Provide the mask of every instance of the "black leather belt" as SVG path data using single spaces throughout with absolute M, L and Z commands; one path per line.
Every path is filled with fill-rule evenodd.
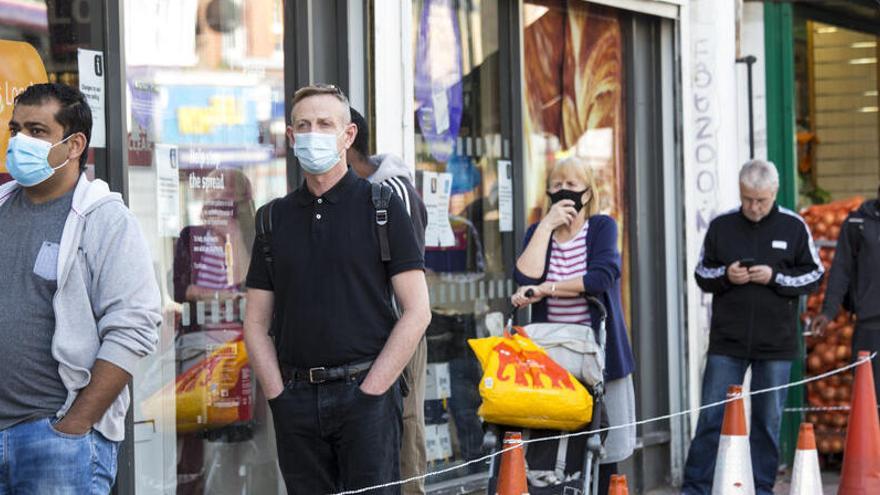
M 291 380 L 295 382 L 306 382 L 312 384 L 318 384 L 331 381 L 343 380 L 351 378 L 370 369 L 374 361 L 334 367 L 295 368 L 282 365 L 281 368 L 282 379 L 286 383 Z

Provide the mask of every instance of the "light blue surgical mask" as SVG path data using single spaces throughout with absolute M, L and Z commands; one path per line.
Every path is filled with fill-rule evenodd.
M 293 147 L 294 153 L 304 171 L 316 175 L 320 175 L 329 171 L 335 165 L 339 162 L 341 155 L 337 147 L 337 140 L 340 134 L 312 133 L 296 133 Z
M 73 134 L 54 144 L 29 136 L 20 132 L 9 139 L 6 158 L 6 165 L 9 173 L 22 187 L 33 187 L 47 180 L 59 169 L 65 166 L 70 160 L 65 161 L 57 167 L 52 167 L 48 162 L 48 156 L 52 148 L 67 141 Z

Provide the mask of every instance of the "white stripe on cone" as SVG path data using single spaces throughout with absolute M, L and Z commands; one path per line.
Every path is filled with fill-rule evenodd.
M 749 438 L 745 436 L 728 436 L 722 435 L 720 438 L 715 468 L 712 495 L 754 495 L 755 491 L 752 470 L 749 445 Z
M 796 450 L 794 463 L 790 495 L 823 495 L 819 463 L 816 450 L 799 450 Z

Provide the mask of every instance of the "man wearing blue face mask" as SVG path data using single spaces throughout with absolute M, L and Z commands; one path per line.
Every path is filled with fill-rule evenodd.
M 247 280 L 248 302 L 244 331 L 251 363 L 272 408 L 279 463 L 289 493 L 328 493 L 398 481 L 403 395 L 407 392 L 400 376 L 419 343 L 431 318 L 421 252 L 403 201 L 392 193 L 385 213 L 373 207 L 372 186 L 349 169 L 344 156 L 356 137 L 357 127 L 351 123 L 349 101 L 337 87 L 317 84 L 295 92 L 288 135 L 306 179 L 299 189 L 273 203 L 268 215 L 272 237 L 257 236 Z M 398 320 L 392 307 L 392 291 L 402 313 Z M 400 493 L 398 485 L 374 493 Z
M 4 447 L 0 459 L 6 470 L 0 481 L 0 493 L 64 493 L 108 494 L 115 478 L 118 445 L 124 438 L 124 419 L 129 403 L 128 381 L 139 358 L 155 350 L 160 320 L 160 300 L 147 246 L 133 217 L 117 194 L 110 192 L 105 182 L 87 180 L 84 171 L 92 122 L 90 108 L 80 91 L 60 84 L 37 84 L 17 96 L 9 128 L 11 136 L 6 156 L 7 169 L 14 180 L 0 187 L 0 292 L 6 300 L 0 315 L 0 345 L 5 353 L 0 367 L 0 441 Z

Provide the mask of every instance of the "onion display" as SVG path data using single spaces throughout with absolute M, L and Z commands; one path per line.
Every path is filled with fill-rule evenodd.
M 807 297 L 807 309 L 802 318 L 805 323 L 821 311 L 827 285 L 828 272 L 832 265 L 835 251 L 833 246 L 841 232 L 841 226 L 850 212 L 858 208 L 864 200 L 860 196 L 823 205 L 815 205 L 800 212 L 819 245 L 819 256 L 826 273 L 819 291 Z M 849 314 L 841 310 L 829 324 L 823 337 L 806 337 L 807 354 L 806 359 L 807 376 L 813 376 L 847 365 L 851 359 L 851 345 L 853 334 L 853 321 Z M 844 448 L 846 429 L 849 415 L 847 410 L 821 412 L 809 412 L 805 419 L 815 425 L 818 451 L 823 454 L 840 454 Z M 807 405 L 813 407 L 826 407 L 849 406 L 852 395 L 852 373 L 834 375 L 807 385 Z

